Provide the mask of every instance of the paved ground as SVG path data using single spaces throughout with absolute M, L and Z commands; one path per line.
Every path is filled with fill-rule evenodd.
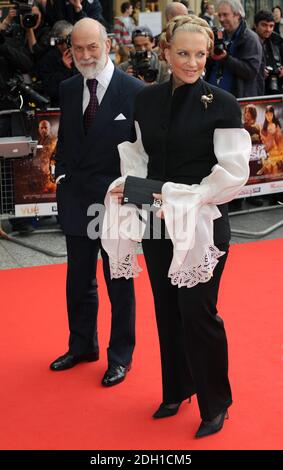
M 28 266 L 66 263 L 66 257 L 60 255 L 64 255 L 66 251 L 65 240 L 57 224 L 56 218 L 40 219 L 34 231 L 27 235 L 12 234 L 11 227 L 7 220 L 2 220 L 2 229 L 15 238 L 20 244 L 5 240 L 0 237 L 0 269 L 7 269 Z M 264 207 L 264 211 L 255 212 L 251 205 L 245 204 L 243 209 L 250 211 L 247 213 L 242 212 L 238 215 L 234 215 L 230 217 L 232 230 L 236 232 L 232 237 L 232 243 L 245 243 L 257 240 L 264 240 L 276 238 L 283 238 L 283 206 L 276 206 L 276 209 L 269 210 L 269 207 Z M 28 244 L 51 252 L 54 256 L 49 256 L 33 249 L 21 245 Z M 247 237 L 235 231 L 246 231 L 251 232 L 255 235 Z M 281 224 L 282 225 L 268 234 L 268 228 Z

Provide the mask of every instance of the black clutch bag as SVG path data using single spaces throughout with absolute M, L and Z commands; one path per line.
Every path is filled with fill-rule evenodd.
M 160 181 L 138 177 L 128 176 L 125 182 L 124 189 L 123 204 L 133 204 L 139 206 L 145 205 L 146 204 L 150 205 L 161 206 L 161 201 L 154 199 L 152 193 L 161 193 L 161 190 L 164 183 Z

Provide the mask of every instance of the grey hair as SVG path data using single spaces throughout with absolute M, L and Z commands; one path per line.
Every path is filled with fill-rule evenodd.
M 60 20 L 56 22 L 55 22 L 52 28 L 51 33 L 53 36 L 58 37 L 59 37 L 65 34 L 66 35 L 67 35 L 71 34 L 73 27 L 73 25 L 65 20 Z
M 108 38 L 106 29 L 99 21 L 98 23 L 100 34 L 101 39 L 103 42 L 107 40 L 107 38 Z
M 245 12 L 243 6 L 239 0 L 218 0 L 217 3 L 217 11 L 219 7 L 219 6 L 223 4 L 225 4 L 230 5 L 231 9 L 232 9 L 233 13 L 238 14 L 243 18 L 245 18 Z

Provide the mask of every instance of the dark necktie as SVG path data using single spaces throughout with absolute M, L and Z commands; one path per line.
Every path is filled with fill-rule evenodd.
M 87 133 L 89 128 L 90 127 L 95 115 L 99 105 L 96 93 L 97 85 L 98 83 L 96 79 L 87 79 L 86 82 L 87 85 L 90 93 L 90 99 L 87 107 L 84 113 L 83 117 L 85 133 Z

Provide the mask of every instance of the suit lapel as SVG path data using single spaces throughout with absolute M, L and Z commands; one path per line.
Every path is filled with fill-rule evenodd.
M 84 150 L 84 154 L 93 143 L 95 141 L 100 138 L 101 134 L 105 129 L 109 122 L 112 122 L 119 113 L 123 102 L 125 99 L 126 95 L 125 91 L 123 94 L 120 79 L 120 75 L 115 68 L 114 73 L 107 89 L 99 106 L 92 124 L 91 125 L 87 135 L 85 138 Z
M 72 107 L 75 111 L 72 114 L 72 116 L 74 128 L 79 135 L 78 135 L 80 140 L 83 141 L 84 137 L 83 118 L 82 108 L 83 96 L 83 90 L 84 84 L 82 75 L 78 75 L 79 84 L 78 86 L 78 83 L 74 83 L 74 88 L 71 99 L 72 103 Z

